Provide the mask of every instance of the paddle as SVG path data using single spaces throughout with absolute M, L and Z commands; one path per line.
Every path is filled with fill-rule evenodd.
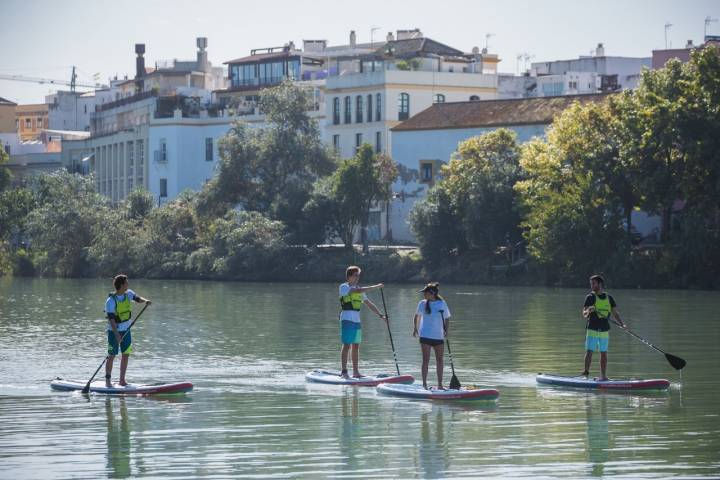
M 657 351 L 663 354 L 672 367 L 677 370 L 681 370 L 685 367 L 687 362 L 681 358 L 665 352 L 651 343 L 645 339 L 634 333 L 625 327 L 624 329 L 616 320 L 611 320 L 623 330 L 643 343 Z
M 85 394 L 89 393 L 91 383 L 99 371 L 103 366 L 106 362 L 110 355 L 108 354 L 102 362 L 98 368 L 89 380 L 81 392 L 81 393 Z M 148 306 L 147 302 L 142 310 L 138 314 L 130 325 L 125 331 L 121 337 L 119 344 L 119 349 L 121 349 L 122 340 L 123 340 L 125 336 L 130 330 L 136 321 L 137 321 Z
M 383 288 L 380 288 L 385 318 L 387 319 L 386 323 L 388 330 L 391 346 L 398 375 L 400 375 L 399 365 L 397 359 L 396 353 L 392 336 L 391 330 L 389 324 L 389 318 L 386 306 L 384 295 Z
M 460 382 L 455 373 L 453 360 L 451 351 L 449 341 L 446 334 L 445 340 L 447 347 L 451 365 L 452 375 L 451 380 L 449 385 L 450 389 L 456 389 L 456 390 L 461 388 Z M 444 314 L 444 310 L 440 310 L 441 318 L 442 318 L 444 331 L 447 332 L 446 324 Z

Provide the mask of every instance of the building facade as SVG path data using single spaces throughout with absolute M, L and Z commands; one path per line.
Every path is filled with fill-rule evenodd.
M 43 129 L 48 128 L 48 120 L 49 110 L 47 104 L 26 104 L 26 105 L 16 105 L 16 127 L 17 131 L 20 136 L 21 141 L 27 141 L 38 140 Z
M 95 92 L 59 91 L 45 97 L 49 109 L 48 118 L 48 124 L 47 128 L 55 130 L 70 131 L 90 131 L 90 116 L 94 112 L 95 102 Z
M 416 242 L 407 222 L 410 213 L 416 202 L 425 198 L 428 190 L 440 177 L 440 167 L 450 161 L 460 142 L 502 128 L 512 129 L 517 135 L 519 143 L 524 143 L 534 137 L 543 137 L 547 128 L 558 115 L 574 102 L 599 102 L 608 97 L 604 94 L 538 98 L 510 99 L 436 104 L 392 129 L 393 142 L 392 157 L 398 165 L 399 177 L 392 186 L 394 199 L 390 204 L 389 219 L 393 239 L 398 242 Z

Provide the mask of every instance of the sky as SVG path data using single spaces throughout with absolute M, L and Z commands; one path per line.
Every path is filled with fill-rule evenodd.
M 702 43 L 706 17 L 720 18 L 720 0 L 546 0 L 541 2 L 526 0 L 365 0 L 361 1 L 329 0 L 272 0 L 263 2 L 242 0 L 93 0 L 0 0 L 0 75 L 22 75 L 69 81 L 72 65 L 78 66 L 78 82 L 93 83 L 93 75 L 98 73 L 103 84 L 112 76 L 134 76 L 135 62 L 134 43 L 146 43 L 146 65 L 152 66 L 156 60 L 194 59 L 196 54 L 195 37 L 207 36 L 209 60 L 215 65 L 249 54 L 251 49 L 283 45 L 292 39 L 300 48 L 303 39 L 327 39 L 330 45 L 347 44 L 350 30 L 356 30 L 358 42 L 369 42 L 372 28 L 376 40 L 384 38 L 390 30 L 419 28 L 428 37 L 463 51 L 485 46 L 489 34 L 489 51 L 501 57 L 500 72 L 515 73 L 517 68 L 517 55 L 528 53 L 533 61 L 568 59 L 589 54 L 601 41 L 607 56 L 650 57 L 652 50 L 665 46 L 665 23 L 671 23 L 667 38 L 672 47 L 683 47 L 690 38 L 695 44 Z M 48 85 L 0 80 L 0 96 L 19 103 L 41 103 L 54 88 Z M 720 22 L 710 23 L 708 34 L 720 35 Z

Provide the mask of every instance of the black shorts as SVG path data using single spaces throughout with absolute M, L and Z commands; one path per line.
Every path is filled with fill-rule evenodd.
M 421 344 L 425 344 L 431 346 L 435 346 L 442 345 L 445 341 L 441 339 L 434 339 L 422 337 L 421 336 L 419 340 Z

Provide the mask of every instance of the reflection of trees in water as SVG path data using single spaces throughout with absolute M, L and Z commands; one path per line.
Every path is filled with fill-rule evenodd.
M 126 478 L 132 475 L 130 460 L 130 452 L 131 446 L 129 422 L 125 398 L 107 398 L 105 402 L 105 408 L 107 424 L 107 467 L 110 478 Z M 118 408 L 119 416 L 114 412 L 114 408 Z

